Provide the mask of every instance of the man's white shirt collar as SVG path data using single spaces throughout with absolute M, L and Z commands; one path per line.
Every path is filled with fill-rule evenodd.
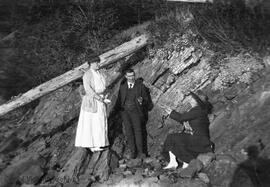
M 128 88 L 133 88 L 134 84 L 134 83 L 127 82 L 128 84 Z

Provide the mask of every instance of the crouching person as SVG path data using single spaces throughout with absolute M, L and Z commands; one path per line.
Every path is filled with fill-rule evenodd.
M 165 169 L 178 168 L 178 161 L 182 163 L 182 168 L 186 168 L 191 160 L 196 158 L 201 153 L 213 152 L 213 144 L 210 139 L 209 130 L 209 123 L 208 114 L 211 112 L 212 106 L 208 101 L 207 96 L 200 91 L 196 94 L 192 92 L 190 94 L 189 101 L 192 108 L 188 112 L 180 113 L 165 107 L 165 111 L 168 113 L 170 118 L 178 122 L 186 124 L 184 132 L 171 134 L 168 135 L 165 141 L 162 153 L 164 158 L 169 162 L 167 166 L 163 168 Z

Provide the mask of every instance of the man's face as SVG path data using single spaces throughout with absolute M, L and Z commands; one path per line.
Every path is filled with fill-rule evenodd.
M 128 82 L 133 83 L 135 82 L 135 73 L 133 72 L 127 72 L 125 75 L 126 78 Z

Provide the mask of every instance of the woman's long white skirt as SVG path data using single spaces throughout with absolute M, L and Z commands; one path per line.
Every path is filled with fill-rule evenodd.
M 85 147 L 89 148 L 100 147 L 108 146 L 109 142 L 108 143 L 107 130 L 107 121 L 106 108 L 105 104 L 99 101 L 97 101 L 97 105 L 98 109 L 96 113 L 93 113 L 85 111 L 81 108 L 79 119 L 76 132 L 75 145 L 77 147 Z

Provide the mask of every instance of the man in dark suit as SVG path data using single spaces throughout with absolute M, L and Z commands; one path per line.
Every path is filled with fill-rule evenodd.
M 116 108 L 121 111 L 121 115 L 123 122 L 125 134 L 129 151 L 130 151 L 129 158 L 134 158 L 137 152 L 137 158 L 143 158 L 146 156 L 144 152 L 143 137 L 143 125 L 145 125 L 147 119 L 148 111 L 152 109 L 153 105 L 148 89 L 143 83 L 143 79 L 135 79 L 135 73 L 132 69 L 128 69 L 125 74 L 125 80 L 121 83 L 116 104 Z

